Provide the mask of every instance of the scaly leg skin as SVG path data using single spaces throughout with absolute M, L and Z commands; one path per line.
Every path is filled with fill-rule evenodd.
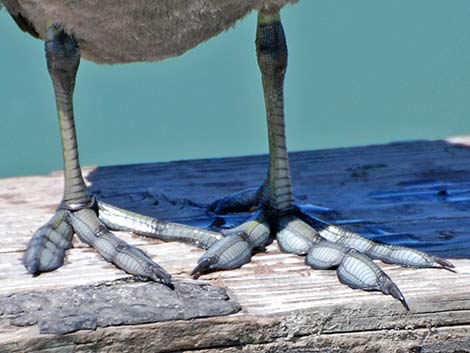
M 261 187 L 255 188 L 249 188 L 233 194 L 231 194 L 215 201 L 208 207 L 208 211 L 214 212 L 217 214 L 224 214 L 242 212 L 247 212 L 254 211 L 259 204 L 262 198 L 265 188 L 264 182 Z
M 162 239 L 188 242 L 204 248 L 207 248 L 223 236 L 217 233 L 157 220 L 120 209 L 97 201 L 91 196 L 83 179 L 79 162 L 73 110 L 73 92 L 80 59 L 80 50 L 75 40 L 57 25 L 52 25 L 48 30 L 45 46 L 48 69 L 54 86 L 63 149 L 65 186 L 63 199 L 60 207 L 50 221 L 36 231 L 28 245 L 23 261 L 24 266 L 32 275 L 38 275 L 43 272 L 55 270 L 64 264 L 65 250 L 71 247 L 73 234 L 76 233 L 81 240 L 94 248 L 104 259 L 131 274 L 148 278 L 172 287 L 170 275 L 141 250 L 126 244 L 107 229 L 126 230 Z
M 354 288 L 370 291 L 380 291 L 399 300 L 408 311 L 408 306 L 403 295 L 393 282 L 371 259 L 377 259 L 390 263 L 413 267 L 433 267 L 451 270 L 453 266 L 449 261 L 429 255 L 419 251 L 398 246 L 378 244 L 357 234 L 321 221 L 304 214 L 294 205 L 286 146 L 283 101 L 283 85 L 285 72 L 287 65 L 287 49 L 284 32 L 278 13 L 267 13 L 259 12 L 256 41 L 258 61 L 262 76 L 268 127 L 270 163 L 267 178 L 260 188 L 247 190 L 218 200 L 209 207 L 210 211 L 225 213 L 233 211 L 248 211 L 258 205 L 258 210 L 249 221 L 229 231 L 231 235 L 215 243 L 200 259 L 192 274 L 197 276 L 205 272 L 221 269 L 236 268 L 249 261 L 254 248 L 268 243 L 270 234 L 274 234 L 281 249 L 285 252 L 306 256 L 305 263 L 315 269 L 335 269 L 340 282 Z

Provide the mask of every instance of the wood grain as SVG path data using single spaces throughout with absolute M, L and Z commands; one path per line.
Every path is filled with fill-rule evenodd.
M 303 258 L 281 253 L 274 242 L 265 253 L 257 254 L 250 263 L 237 270 L 215 273 L 200 278 L 225 289 L 243 307 L 240 313 L 226 317 L 104 328 L 65 335 L 39 335 L 37 327 L 20 328 L 7 324 L 0 326 L 0 352 L 140 352 L 159 351 L 256 352 L 383 351 L 404 352 L 421 350 L 439 352 L 468 351 L 470 320 L 470 158 L 469 138 L 462 138 L 443 141 L 416 141 L 373 146 L 291 153 L 294 192 L 300 204 L 314 204 L 331 208 L 335 211 L 322 217 L 381 241 L 410 246 L 452 259 L 458 273 L 436 270 L 418 270 L 389 265 L 382 266 L 402 290 L 412 309 L 407 313 L 398 302 L 385 295 L 352 290 L 338 283 L 335 272 L 311 270 L 303 264 Z M 87 181 L 98 198 L 115 205 L 153 216 L 208 227 L 216 217 L 206 213 L 204 206 L 228 193 L 259 185 L 265 176 L 266 156 L 245 157 L 110 167 L 85 168 Z M 45 176 L 0 179 L 0 296 L 19 292 L 71 287 L 126 277 L 125 273 L 102 261 L 96 253 L 76 240 L 74 249 L 68 251 L 65 265 L 56 271 L 31 279 L 19 261 L 31 234 L 51 216 L 61 197 L 62 172 Z M 119 232 L 121 238 L 142 248 L 178 280 L 188 280 L 190 271 L 203 251 L 183 244 L 167 243 Z M 224 216 L 227 226 L 241 221 L 248 215 Z

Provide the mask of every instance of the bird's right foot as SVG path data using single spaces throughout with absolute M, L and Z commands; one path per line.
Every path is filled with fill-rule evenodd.
M 72 247 L 72 239 L 74 232 L 84 242 L 92 247 L 107 261 L 131 274 L 148 278 L 172 287 L 170 274 L 157 264 L 146 254 L 141 250 L 128 244 L 114 235 L 98 217 L 97 203 L 93 201 L 91 204 L 74 211 L 61 206 L 50 220 L 36 231 L 28 245 L 26 252 L 23 258 L 23 264 L 30 273 L 36 276 L 43 272 L 55 270 L 63 265 L 66 250 Z
M 52 218 L 44 225 L 37 230 L 34 234 L 28 245 L 26 252 L 23 258 L 23 263 L 28 272 L 36 276 L 43 272 L 55 270 L 63 265 L 66 250 L 72 247 L 73 228 L 67 218 L 67 210 L 63 209 L 58 209 Z
M 176 241 L 194 245 L 201 248 L 207 249 L 224 237 L 221 233 L 156 219 L 125 210 L 96 200 L 92 198 L 89 203 L 68 208 L 64 203 L 48 222 L 37 230 L 29 243 L 23 259 L 23 264 L 30 273 L 36 276 L 43 272 L 52 271 L 63 265 L 66 250 L 72 247 L 72 238 L 76 233 L 80 240 L 92 247 L 107 261 L 128 273 L 162 283 L 172 288 L 171 275 L 157 264 L 143 251 L 128 244 L 114 235 L 110 230 L 126 231 L 166 241 Z

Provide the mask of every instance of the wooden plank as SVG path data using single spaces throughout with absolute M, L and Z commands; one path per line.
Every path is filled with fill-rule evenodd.
M 384 242 L 410 246 L 452 259 L 458 274 L 446 271 L 406 269 L 391 265 L 382 265 L 405 295 L 412 310 L 408 313 L 389 296 L 352 290 L 338 283 L 335 273 L 330 271 L 314 271 L 304 265 L 302 258 L 280 252 L 275 242 L 269 246 L 266 253 L 257 254 L 250 263 L 237 270 L 215 273 L 200 277 L 204 281 L 225 288 L 242 307 L 242 312 L 229 316 L 141 325 L 101 328 L 61 336 L 40 335 L 36 326 L 19 328 L 0 318 L 0 352 L 174 351 L 186 349 L 216 351 L 320 351 L 327 346 L 336 351 L 380 351 L 394 344 L 392 351 L 408 351 L 418 347 L 432 351 L 451 351 L 468 347 L 470 316 L 470 244 L 469 240 L 470 216 L 470 150 L 467 137 L 445 141 L 420 141 L 374 146 L 291 153 L 294 193 L 300 203 L 334 208 L 335 212 L 321 216 Z M 110 167 L 86 168 L 87 182 L 99 198 L 115 205 L 153 216 L 208 227 L 215 218 L 204 207 L 216 198 L 241 189 L 259 185 L 265 174 L 266 156 L 247 157 Z M 0 179 L 0 297 L 13 293 L 60 288 L 64 289 L 127 277 L 125 273 L 102 261 L 96 253 L 77 241 L 67 255 L 66 264 L 59 270 L 32 279 L 21 266 L 20 259 L 32 232 L 49 218 L 61 197 L 62 172 L 46 176 Z M 119 232 L 121 238 L 144 249 L 177 279 L 186 281 L 202 251 L 183 244 L 167 243 Z M 227 226 L 241 221 L 248 215 L 224 216 Z

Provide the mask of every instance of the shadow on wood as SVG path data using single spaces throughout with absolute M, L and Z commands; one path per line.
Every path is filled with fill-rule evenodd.
M 294 190 L 299 205 L 305 205 L 304 210 L 309 213 L 309 203 L 331 208 L 334 212 L 317 215 L 333 223 L 342 225 L 378 241 L 416 248 L 442 257 L 457 258 L 470 258 L 470 163 L 470 148 L 445 141 L 419 141 L 385 145 L 290 153 Z M 259 186 L 264 179 L 267 162 L 266 156 L 196 160 L 158 164 L 146 164 L 112 167 L 97 167 L 88 176 L 93 192 L 101 199 L 112 204 L 151 216 L 201 226 L 208 226 L 213 223 L 215 216 L 206 214 L 206 206 L 217 198 L 248 188 Z M 224 217 L 230 226 L 247 218 L 247 214 Z
M 421 351 L 440 352 L 465 351 L 470 345 L 470 235 L 470 148 L 464 145 L 443 141 L 417 141 L 374 146 L 291 153 L 291 160 L 295 195 L 308 213 L 312 204 L 334 209 L 320 216 L 383 242 L 414 247 L 452 260 L 458 273 L 432 269 L 418 270 L 389 265 L 380 265 L 400 287 L 412 310 L 407 313 L 398 302 L 380 294 L 352 290 L 339 284 L 333 271 L 315 271 L 305 266 L 302 258 L 280 252 L 275 241 L 265 252 L 254 256 L 252 262 L 237 270 L 212 273 L 200 278 L 213 286 L 223 287 L 231 298 L 240 305 L 242 311 L 226 316 L 97 328 L 64 335 L 40 335 L 37 326 L 16 327 L 8 310 L 0 307 L 0 352 L 91 352 L 108 351 L 131 352 L 167 351 L 244 352 L 308 352 Z M 215 216 L 206 213 L 205 205 L 226 194 L 259 185 L 265 176 L 266 156 L 247 157 L 110 167 L 85 168 L 85 176 L 99 199 L 115 205 L 156 217 L 207 227 L 213 223 Z M 0 296 L 4 298 L 21 293 L 55 290 L 59 291 L 127 278 L 126 274 L 103 261 L 96 253 L 77 240 L 68 252 L 65 265 L 56 271 L 31 279 L 19 261 L 32 233 L 51 216 L 62 195 L 62 172 L 47 176 L 0 179 L 0 269 Z M 183 244 L 165 243 L 118 231 L 119 237 L 141 248 L 171 273 L 176 281 L 188 281 L 190 272 L 203 251 Z M 241 222 L 247 215 L 224 216 L 227 225 Z M 32 300 L 27 307 L 35 311 L 38 304 Z

